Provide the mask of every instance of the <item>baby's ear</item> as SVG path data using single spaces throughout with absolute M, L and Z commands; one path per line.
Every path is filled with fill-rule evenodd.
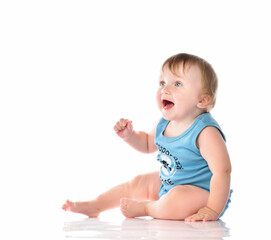
M 207 108 L 211 101 L 211 96 L 208 94 L 204 94 L 201 99 L 197 105 L 197 107 L 202 108 Z

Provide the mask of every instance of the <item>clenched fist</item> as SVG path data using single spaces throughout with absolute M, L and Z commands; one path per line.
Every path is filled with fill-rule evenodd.
M 123 139 L 130 137 L 133 132 L 133 128 L 132 121 L 129 121 L 131 120 L 121 118 L 116 124 L 115 123 L 114 129 L 117 135 Z

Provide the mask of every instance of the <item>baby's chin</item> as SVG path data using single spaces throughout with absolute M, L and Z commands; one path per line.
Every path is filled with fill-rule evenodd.
M 168 115 L 170 114 L 163 113 L 163 111 L 161 111 L 162 115 L 164 119 L 170 121 L 174 119 Z

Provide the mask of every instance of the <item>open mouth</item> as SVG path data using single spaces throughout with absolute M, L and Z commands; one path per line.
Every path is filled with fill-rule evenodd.
M 168 100 L 162 100 L 163 108 L 167 110 L 171 109 L 174 105 L 174 103 Z

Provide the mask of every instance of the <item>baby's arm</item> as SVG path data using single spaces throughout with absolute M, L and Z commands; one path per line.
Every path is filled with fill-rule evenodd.
M 231 165 L 229 155 L 224 141 L 219 130 L 214 127 L 206 127 L 201 133 L 198 138 L 198 145 L 201 153 L 203 157 L 208 163 L 210 169 L 213 175 L 210 184 L 210 193 L 208 201 L 206 207 L 200 209 L 198 213 L 186 219 L 186 220 L 190 221 L 199 220 L 216 220 L 219 216 L 223 210 L 227 202 L 229 195 L 230 189 L 230 185 Z
M 152 153 L 156 151 L 157 147 L 154 142 L 155 136 L 155 128 L 149 133 L 148 133 L 141 131 L 135 131 L 133 128 L 132 121 L 125 119 L 122 118 L 115 124 L 114 129 L 117 135 L 120 137 L 131 146 L 137 150 L 143 153 Z

